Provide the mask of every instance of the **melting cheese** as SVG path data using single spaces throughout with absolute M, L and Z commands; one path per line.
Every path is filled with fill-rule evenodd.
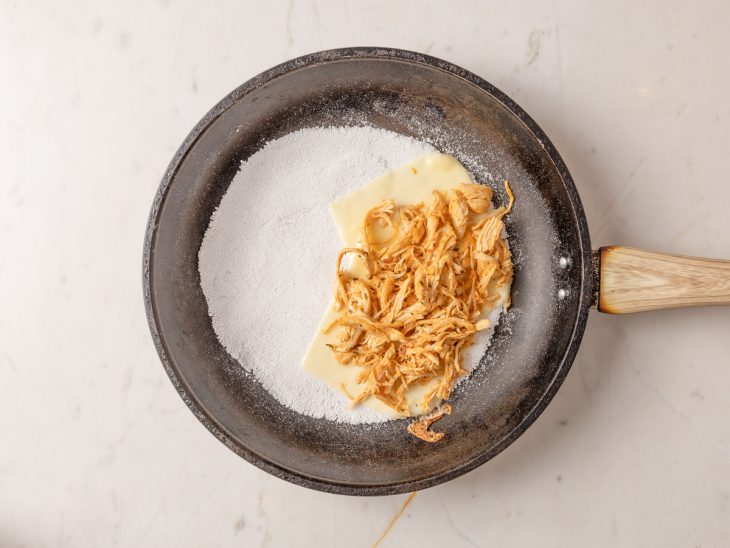
M 420 203 L 430 204 L 433 191 L 437 190 L 445 194 L 459 184 L 472 182 L 469 173 L 456 159 L 449 155 L 433 152 L 422 156 L 390 172 L 330 204 L 330 210 L 341 236 L 343 247 L 359 247 L 363 220 L 367 212 L 385 200 L 393 199 L 396 206 Z M 327 335 L 321 332 L 339 316 L 330 303 L 306 353 L 302 365 L 305 370 L 328 385 L 332 389 L 353 397 L 362 392 L 363 386 L 357 383 L 357 378 L 363 369 L 359 366 L 339 364 L 327 344 L 337 344 L 339 328 L 333 328 Z M 406 396 L 412 417 L 430 410 L 421 408 L 422 397 L 439 381 L 435 379 L 429 383 L 410 388 Z M 370 397 L 360 404 L 393 418 L 402 418 L 394 410 L 376 398 Z M 349 262 L 342 267 L 351 275 L 362 277 L 365 271 L 364 264 L 357 256 L 349 255 Z M 502 306 L 509 294 L 509 286 L 503 286 L 501 298 L 494 306 Z M 435 398 L 431 408 L 441 402 Z

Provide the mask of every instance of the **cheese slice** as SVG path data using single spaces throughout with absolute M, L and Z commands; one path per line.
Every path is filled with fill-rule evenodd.
M 330 209 L 344 244 L 348 246 L 356 246 L 360 240 L 362 224 L 366 213 L 384 200 L 393 199 L 396 206 L 415 204 L 422 202 L 427 205 L 431 203 L 432 194 L 435 190 L 445 193 L 460 184 L 472 182 L 470 175 L 462 165 L 452 156 L 438 152 L 434 152 L 422 156 L 413 161 L 391 171 L 332 203 Z
M 434 190 L 445 193 L 459 184 L 472 182 L 470 175 L 462 165 L 452 156 L 434 151 L 389 172 L 330 204 L 330 210 L 339 231 L 344 247 L 359 247 L 363 219 L 368 211 L 385 200 L 393 199 L 396 206 L 422 203 L 429 204 Z M 332 389 L 353 397 L 363 391 L 363 385 L 357 383 L 357 378 L 363 369 L 359 366 L 339 364 L 327 344 L 337 344 L 337 337 L 340 327 L 335 327 L 326 335 L 322 331 L 338 317 L 339 313 L 334 310 L 331 302 L 305 355 L 302 366 L 305 370 L 325 383 Z M 421 403 L 426 392 L 436 384 L 436 380 L 409 389 L 406 396 L 412 417 L 431 410 L 422 408 Z M 376 398 L 370 397 L 360 404 L 393 418 L 403 418 L 397 412 Z M 350 254 L 350 263 L 343 262 L 343 269 L 353 276 L 362 276 L 365 270 L 362 261 Z M 501 306 L 509 293 L 509 288 L 505 287 L 504 296 L 495 306 Z M 440 402 L 434 399 L 431 408 Z

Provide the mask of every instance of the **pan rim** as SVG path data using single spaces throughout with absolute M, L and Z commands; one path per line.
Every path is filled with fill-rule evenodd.
M 175 153 L 164 174 L 153 200 L 145 233 L 143 249 L 143 298 L 150 332 L 159 357 L 166 372 L 177 392 L 196 417 L 214 436 L 235 453 L 264 471 L 295 484 L 325 492 L 349 495 L 386 495 L 406 493 L 438 485 L 462 475 L 485 463 L 503 451 L 527 430 L 548 405 L 561 385 L 570 369 L 577 353 L 587 322 L 593 290 L 591 247 L 587 221 L 577 189 L 565 163 L 548 137 L 533 119 L 509 97 L 484 79 L 452 63 L 420 53 L 400 49 L 373 47 L 349 47 L 306 54 L 275 66 L 253 77 L 236 88 L 210 109 L 188 134 Z M 151 286 L 154 251 L 158 217 L 179 167 L 204 131 L 224 112 L 243 96 L 276 78 L 303 68 L 333 62 L 354 59 L 379 59 L 409 62 L 440 70 L 474 85 L 497 100 L 523 123 L 544 149 L 558 171 L 569 196 L 580 244 L 581 276 L 578 312 L 567 348 L 552 380 L 537 402 L 520 423 L 487 451 L 459 466 L 441 473 L 413 480 L 379 484 L 360 484 L 339 482 L 304 474 L 285 467 L 249 449 L 235 440 L 218 421 L 210 415 L 195 397 L 168 356 L 158 324 L 155 300 Z

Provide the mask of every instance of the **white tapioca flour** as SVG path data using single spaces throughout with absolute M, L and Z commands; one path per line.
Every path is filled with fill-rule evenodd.
M 388 418 L 362 406 L 351 410 L 345 397 L 333 391 L 301 368 L 302 359 L 327 305 L 331 302 L 335 260 L 341 245 L 337 229 L 328 210 L 329 203 L 394 168 L 433 150 L 432 146 L 393 132 L 367 127 L 302 129 L 271 142 L 242 164 L 211 220 L 199 252 L 201 283 L 216 334 L 228 352 L 256 377 L 263 386 L 284 405 L 303 414 L 349 423 L 382 422 Z M 475 345 L 480 350 L 464 360 L 467 368 L 477 363 L 490 334 L 485 333 Z M 494 310 L 489 318 L 497 320 L 500 312 Z

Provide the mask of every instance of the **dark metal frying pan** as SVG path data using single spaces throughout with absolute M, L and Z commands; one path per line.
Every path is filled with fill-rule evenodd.
M 329 51 L 301 57 L 266 71 L 239 87 L 213 108 L 185 139 L 167 170 L 152 206 L 144 247 L 144 299 L 152 335 L 164 367 L 180 395 L 200 421 L 230 449 L 269 473 L 304 486 L 344 494 L 396 494 L 432 486 L 456 477 L 491 459 L 521 435 L 547 406 L 570 369 L 584 331 L 589 310 L 598 293 L 601 255 L 604 260 L 600 307 L 617 312 L 653 307 L 730 301 L 730 269 L 726 263 L 703 261 L 691 264 L 681 259 L 610 247 L 592 255 L 586 220 L 573 180 L 552 143 L 532 119 L 508 97 L 481 78 L 442 60 L 400 50 L 356 48 Z M 283 407 L 228 355 L 213 331 L 198 273 L 198 251 L 211 216 L 226 191 L 241 161 L 255 153 L 265 142 L 306 126 L 367 124 L 423 139 L 461 159 L 480 181 L 490 172 L 500 179 L 509 178 L 518 201 L 506 224 L 516 261 L 512 309 L 498 328 L 491 346 L 471 382 L 460 385 L 453 394 L 454 413 L 438 424 L 448 435 L 438 444 L 425 444 L 406 433 L 402 420 L 369 426 L 344 425 L 303 416 Z M 667 259 L 686 280 L 709 273 L 717 276 L 682 294 L 681 279 L 657 285 L 650 282 Z

